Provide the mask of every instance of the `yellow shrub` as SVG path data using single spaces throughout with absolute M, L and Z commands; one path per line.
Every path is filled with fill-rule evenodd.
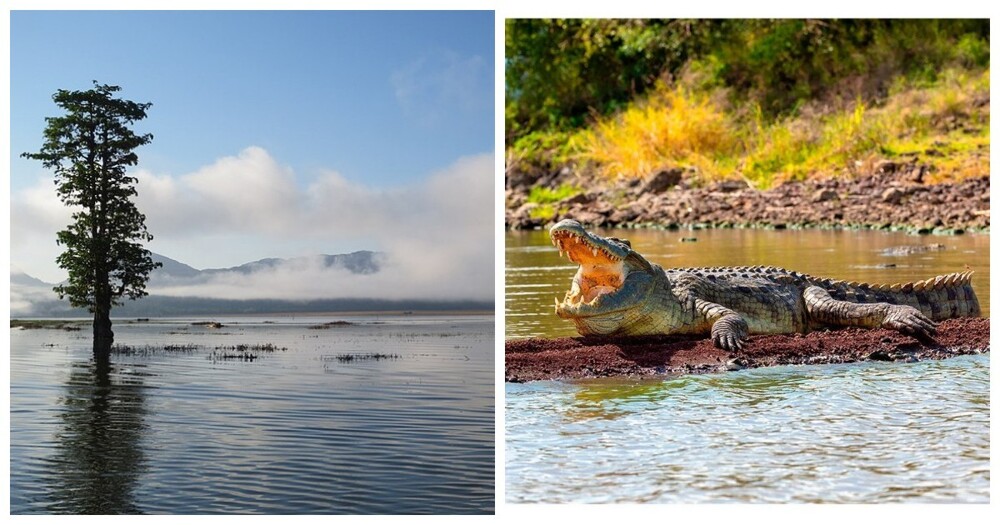
M 984 72 L 943 71 L 936 83 L 919 85 L 898 80 L 880 105 L 870 106 L 858 99 L 850 108 L 817 114 L 809 112 L 771 122 L 765 120 L 759 107 L 724 108 L 713 100 L 712 93 L 692 91 L 680 87 L 669 89 L 661 85 L 641 103 L 635 103 L 613 116 L 599 119 L 588 129 L 575 134 L 566 145 L 577 161 L 588 163 L 606 177 L 644 177 L 664 166 L 694 167 L 703 180 L 740 176 L 758 188 L 767 188 L 783 180 L 870 173 L 877 159 L 921 154 L 920 161 L 934 165 L 928 181 L 955 180 L 989 173 L 989 69 Z M 932 156 L 922 156 L 932 150 L 938 151 Z
M 712 165 L 704 160 L 730 151 L 734 144 L 732 126 L 723 111 L 706 96 L 689 93 L 681 88 L 670 90 L 661 87 L 642 104 L 631 106 L 614 117 L 599 120 L 584 138 L 582 158 L 595 164 L 602 174 L 611 177 L 642 177 L 664 165 Z

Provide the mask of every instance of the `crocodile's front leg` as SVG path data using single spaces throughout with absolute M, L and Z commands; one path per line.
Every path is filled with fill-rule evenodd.
M 727 351 L 741 350 L 749 335 L 749 327 L 747 321 L 738 313 L 721 305 L 701 299 L 694 299 L 695 311 L 711 325 L 711 337 L 715 346 Z
M 883 327 L 896 330 L 904 334 L 927 339 L 937 332 L 935 324 L 917 309 L 907 305 L 898 305 L 887 303 L 855 303 L 833 299 L 825 289 L 815 286 L 809 286 L 803 293 L 804 302 L 811 321 L 827 325 L 854 326 L 873 328 Z

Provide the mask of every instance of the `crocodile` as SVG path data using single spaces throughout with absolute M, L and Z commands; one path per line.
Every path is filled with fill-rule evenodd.
M 950 318 L 981 315 L 979 303 L 971 284 L 972 272 L 954 273 L 907 284 L 871 284 L 816 277 L 771 266 L 666 269 L 649 261 L 633 249 L 628 240 L 612 237 L 603 237 L 587 231 L 576 221 L 566 218 L 550 228 L 550 238 L 560 253 L 580 266 L 562 302 L 556 297 L 555 311 L 558 316 L 572 321 L 581 335 L 612 335 L 709 334 L 715 346 L 727 351 L 742 350 L 751 334 L 805 333 L 824 328 L 849 326 L 893 329 L 922 340 L 930 340 L 936 332 L 935 322 Z

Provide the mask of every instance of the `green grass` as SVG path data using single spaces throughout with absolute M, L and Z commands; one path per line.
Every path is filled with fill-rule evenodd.
M 576 195 L 582 192 L 582 189 L 573 185 L 565 183 L 556 188 L 537 187 L 532 188 L 527 198 L 527 202 L 531 202 L 539 204 L 550 204 L 559 202 Z
M 545 220 L 549 220 L 555 217 L 556 213 L 566 211 L 556 205 L 560 202 L 583 192 L 582 188 L 566 183 L 554 188 L 538 186 L 532 188 L 525 202 L 537 204 L 538 205 L 529 211 L 529 216 L 535 219 Z
M 596 118 L 588 128 L 574 133 L 533 133 L 529 142 L 542 157 L 536 162 L 574 165 L 606 178 L 644 178 L 664 166 L 693 167 L 698 183 L 724 179 L 742 179 L 763 190 L 785 181 L 836 176 L 848 177 L 871 173 L 875 163 L 883 159 L 913 160 L 931 165 L 929 182 L 952 181 L 989 174 L 989 68 L 978 70 L 949 69 L 935 74 L 934 80 L 898 78 L 884 99 L 867 103 L 859 99 L 833 107 L 805 107 L 794 115 L 769 121 L 756 103 L 738 107 L 716 87 L 689 88 L 660 86 L 651 94 L 608 117 Z M 558 210 L 552 205 L 582 190 L 565 184 L 555 189 L 533 187 L 528 201 L 539 205 L 530 213 L 534 218 L 550 219 Z

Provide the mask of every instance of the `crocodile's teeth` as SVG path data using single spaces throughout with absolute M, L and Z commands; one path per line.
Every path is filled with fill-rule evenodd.
M 592 248 L 592 255 L 596 257 L 598 253 L 598 249 L 596 248 Z
M 559 252 L 559 256 L 560 258 L 564 256 L 564 253 L 562 249 L 560 247 Z

